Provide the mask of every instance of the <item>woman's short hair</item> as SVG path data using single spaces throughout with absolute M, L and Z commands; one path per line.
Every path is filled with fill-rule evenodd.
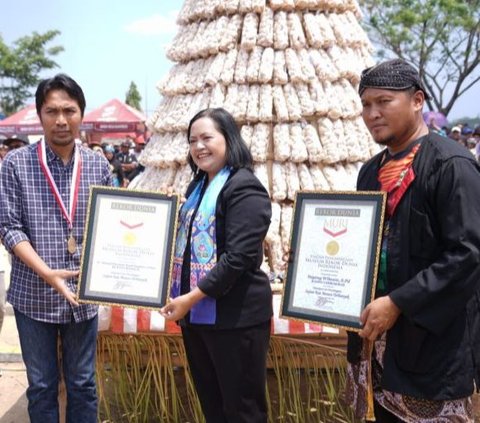
M 226 164 L 234 169 L 245 168 L 252 170 L 253 160 L 250 152 L 245 142 L 242 138 L 237 125 L 232 115 L 223 108 L 208 108 L 197 113 L 190 121 L 187 132 L 187 141 L 189 142 L 190 138 L 191 128 L 194 122 L 202 118 L 207 117 L 213 120 L 216 129 L 223 135 L 226 141 Z M 198 169 L 189 152 L 188 158 L 188 162 L 194 173 L 197 173 Z
M 64 90 L 72 99 L 76 101 L 80 109 L 83 118 L 86 105 L 86 101 L 82 90 L 75 80 L 65 74 L 58 74 L 51 78 L 40 81 L 35 94 L 36 108 L 37 113 L 40 117 L 41 109 L 49 92 L 55 90 Z

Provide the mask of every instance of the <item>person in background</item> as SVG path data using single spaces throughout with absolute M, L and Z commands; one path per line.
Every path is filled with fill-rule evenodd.
M 404 60 L 395 59 L 364 70 L 359 85 L 359 92 L 363 108 L 362 117 L 375 142 L 386 148 L 366 163 L 359 172 L 357 189 L 361 191 L 382 190 L 388 194 L 382 248 L 375 298 L 361 313 L 362 331 L 348 334 L 348 399 L 360 416 L 366 412 L 366 376 L 370 365 L 373 384 L 376 422 L 404 422 L 427 423 L 440 422 L 473 423 L 472 396 L 475 386 L 480 386 L 480 205 L 480 167 L 472 155 L 457 143 L 430 131 L 422 119 L 422 109 L 427 95 L 417 71 Z M 373 355 L 369 357 L 369 344 L 373 342 Z
M 86 148 L 90 148 L 89 134 L 87 134 L 87 132 L 82 130 L 79 134 L 79 139 L 81 142 L 82 146 L 83 146 Z
M 103 149 L 104 154 L 110 165 L 110 169 L 112 174 L 113 186 L 118 187 L 125 187 L 125 178 L 123 169 L 121 163 L 116 159 L 114 146 L 107 144 Z
M 3 245 L 0 245 L 0 333 L 2 329 L 4 317 L 6 312 L 6 283 L 5 279 L 6 261 L 8 256 Z M 24 135 L 13 135 L 5 138 L 0 146 L 0 169 L 4 158 L 8 153 L 29 144 L 28 136 Z
M 103 152 L 103 148 L 101 142 L 98 140 L 94 140 L 88 144 L 88 148 L 89 148 L 93 151 L 96 147 L 98 148 L 99 146 L 102 150 L 102 154 Z
M 476 146 L 477 142 L 475 138 L 473 136 L 469 136 L 465 141 L 467 149 L 469 150 L 474 157 L 478 160 L 477 156 L 476 155 Z
M 6 312 L 6 289 L 5 272 L 7 264 L 6 263 L 6 258 L 8 255 L 5 250 L 2 244 L 0 244 L 0 333 L 2 328 L 3 324 L 4 317 Z M 28 137 L 21 135 L 13 135 L 2 140 L 2 142 L 0 145 L 0 169 L 4 159 L 8 152 L 12 151 L 23 146 L 28 145 Z M 1 370 L 0 375 L 1 377 Z
M 476 127 L 475 128 L 472 135 L 476 142 L 476 156 L 478 161 L 480 158 L 480 125 Z
M 0 143 L 0 168 L 3 161 L 3 160 L 8 152 L 8 147 L 3 143 L 3 139 Z
M 136 157 L 137 161 L 137 165 L 133 171 L 131 172 L 129 176 L 129 180 L 132 181 L 137 176 L 145 170 L 145 167 L 139 162 L 140 156 L 144 149 L 146 144 L 145 140 L 143 136 L 144 135 L 140 135 L 136 137 L 134 149 L 132 153 Z
M 103 148 L 99 145 L 93 145 L 91 148 L 91 150 L 97 154 L 102 155 L 100 156 L 105 156 L 105 154 Z
M 469 126 L 468 123 L 464 123 L 462 127 L 462 138 L 465 146 L 470 150 L 473 148 L 475 150 L 476 145 L 473 135 L 474 129 Z M 475 151 L 471 153 L 475 155 Z M 474 144 L 473 146 L 471 145 Z
M 29 144 L 29 141 L 27 136 L 23 135 L 14 135 L 7 137 L 3 142 L 4 145 L 7 146 L 8 150 L 11 151 L 25 146 Z
M 95 377 L 95 362 L 97 330 L 97 305 L 77 304 L 76 293 L 90 185 L 110 186 L 112 181 L 108 163 L 105 159 L 76 143 L 85 108 L 85 99 L 81 87 L 67 75 L 59 74 L 39 83 L 35 95 L 36 109 L 45 135 L 40 142 L 10 152 L 5 158 L 0 173 L 0 237 L 7 250 L 12 254 L 11 278 L 7 298 L 13 307 L 28 380 L 27 396 L 29 417 L 32 423 L 59 423 L 58 389 L 59 381 L 58 339 L 60 339 L 64 375 L 67 395 L 66 422 L 97 423 L 97 399 Z
M 128 134 L 127 134 L 124 141 L 127 142 L 124 144 L 128 144 L 129 148 L 129 152 L 130 150 L 131 149 L 134 142 L 134 137 L 132 135 Z
M 462 136 L 466 137 L 465 138 L 465 139 L 469 137 L 473 133 L 474 129 L 469 126 L 468 122 L 462 124 L 461 131 Z
M 137 124 L 136 131 L 136 136 L 135 140 L 137 140 L 139 136 L 143 137 L 143 139 L 146 145 L 148 143 L 151 137 L 151 133 L 149 129 L 147 127 L 144 122 L 141 122 Z
M 195 176 L 187 191 L 187 198 L 180 211 L 172 278 L 171 300 L 161 311 L 166 319 L 180 321 L 189 366 L 207 423 L 267 423 L 266 386 L 266 361 L 270 335 L 270 321 L 272 314 L 272 294 L 267 275 L 260 268 L 263 258 L 263 242 L 270 224 L 271 205 L 268 193 L 252 171 L 252 157 L 231 115 L 222 108 L 203 110 L 193 117 L 188 127 L 187 138 L 190 147 L 188 159 Z
M 439 126 L 436 122 L 436 121 L 434 117 L 431 117 L 429 122 L 428 125 L 429 129 L 443 136 L 446 136 L 446 132 L 444 128 L 439 127 Z
M 449 138 L 450 138 L 458 143 L 462 145 L 464 145 L 462 136 L 461 131 L 461 127 L 459 126 L 453 126 L 449 134 Z
M 120 162 L 124 175 L 124 186 L 126 187 L 131 180 L 138 165 L 138 162 L 136 156 L 130 152 L 131 144 L 130 139 L 128 138 L 122 142 L 120 146 L 120 152 L 116 155 L 116 159 Z
M 134 144 L 134 148 L 132 153 L 137 158 L 137 162 L 139 160 L 140 156 L 144 149 L 146 144 L 145 140 L 143 135 L 138 135 L 135 139 Z

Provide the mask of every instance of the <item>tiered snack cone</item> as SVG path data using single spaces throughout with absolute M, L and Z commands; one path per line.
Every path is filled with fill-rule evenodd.
M 360 10 L 356 0 L 186 0 L 178 18 L 180 29 L 167 53 L 168 57 L 176 63 L 158 87 L 164 98 L 148 123 L 154 134 L 140 159 L 147 170 L 133 182 L 132 188 L 163 191 L 171 185 L 176 193 L 184 194 L 192 175 L 186 160 L 188 148 L 186 133 L 189 121 L 199 110 L 209 107 L 223 107 L 234 116 L 254 158 L 256 174 L 272 197 L 273 215 L 266 246 L 269 269 L 280 276 L 284 269 L 283 256 L 289 242 L 293 201 L 296 190 L 354 190 L 358 167 L 379 150 L 361 120 L 361 105 L 357 92 L 360 72 L 373 64 L 370 54 L 371 44 L 359 24 Z

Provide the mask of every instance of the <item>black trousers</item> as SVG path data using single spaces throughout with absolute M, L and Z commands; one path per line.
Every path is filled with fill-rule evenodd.
M 399 418 L 387 410 L 378 403 L 375 400 L 374 405 L 374 410 L 376 421 L 378 423 L 401 423 L 404 421 Z
M 267 423 L 266 384 L 266 361 L 270 336 L 270 321 L 252 327 L 228 330 L 213 330 L 194 327 L 190 326 L 182 328 L 183 339 L 190 370 L 201 405 L 207 423 Z

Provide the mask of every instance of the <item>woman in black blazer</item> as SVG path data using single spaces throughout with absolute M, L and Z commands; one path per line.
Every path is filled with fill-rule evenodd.
M 202 110 L 190 122 L 187 134 L 190 149 L 188 159 L 195 176 L 187 191 L 187 199 L 180 211 L 172 280 L 172 300 L 161 310 L 166 319 L 180 321 L 189 366 L 207 423 L 241 422 L 262 423 L 267 422 L 266 389 L 266 360 L 270 335 L 270 321 L 272 314 L 272 295 L 267 275 L 259 269 L 263 259 L 263 242 L 271 219 L 271 204 L 266 190 L 252 172 L 252 157 L 240 134 L 232 116 L 222 108 Z

